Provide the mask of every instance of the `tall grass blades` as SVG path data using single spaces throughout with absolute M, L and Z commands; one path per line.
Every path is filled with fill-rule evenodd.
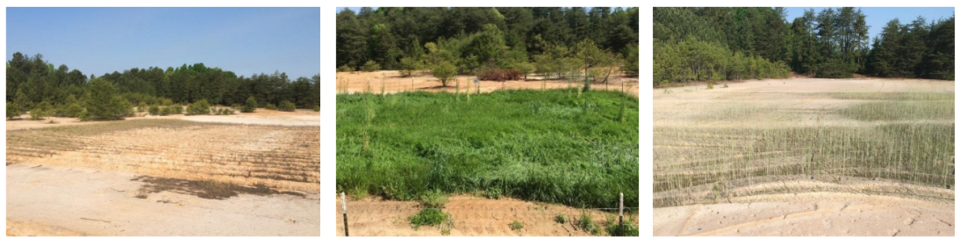
M 337 95 L 337 185 L 340 190 L 366 189 L 370 194 L 396 200 L 413 200 L 436 190 L 451 194 L 481 192 L 529 200 L 560 203 L 578 207 L 615 207 L 619 192 L 624 192 L 626 206 L 638 206 L 639 155 L 638 102 L 635 97 L 616 92 L 594 91 L 582 93 L 584 99 L 589 99 L 589 112 L 584 114 L 582 105 L 566 96 L 573 89 L 545 90 L 512 90 L 473 95 L 471 101 L 457 102 L 455 93 L 410 92 L 394 94 L 403 100 L 389 105 L 378 98 L 370 98 L 369 94 Z M 369 113 L 376 113 L 376 120 L 371 122 Z

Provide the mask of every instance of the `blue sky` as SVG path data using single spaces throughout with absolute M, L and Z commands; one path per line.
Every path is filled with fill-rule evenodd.
M 94 74 L 98 76 L 135 67 L 142 68 L 157 66 L 163 68 L 203 62 L 207 67 L 217 67 L 247 76 L 257 73 L 285 72 L 293 79 L 300 76 L 309 77 L 320 73 L 321 36 L 320 8 L 11 8 L 7 7 L 7 32 L 6 59 L 10 60 L 14 52 L 20 52 L 26 55 L 42 54 L 45 60 L 57 66 L 64 64 L 71 69 L 79 69 L 86 75 Z
M 873 44 L 873 38 L 879 35 L 886 24 L 891 20 L 895 18 L 899 18 L 901 24 L 909 23 L 917 19 L 918 16 L 923 16 L 926 20 L 928 24 L 935 20 L 945 19 L 954 15 L 954 7 L 864 7 L 860 9 L 866 16 L 866 20 L 869 27 L 868 33 L 871 37 L 870 43 Z M 803 15 L 804 11 L 812 7 L 785 7 L 787 14 L 786 20 L 792 23 L 794 19 Z M 815 13 L 819 13 L 825 7 L 813 7 Z

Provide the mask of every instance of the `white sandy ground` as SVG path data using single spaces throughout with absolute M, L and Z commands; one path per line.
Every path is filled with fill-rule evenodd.
M 170 236 L 320 236 L 320 206 L 319 195 L 309 194 L 305 197 L 285 195 L 260 196 L 243 194 L 223 200 L 205 199 L 194 196 L 168 192 L 152 193 L 145 199 L 136 198 L 137 191 L 143 183 L 131 180 L 137 175 L 125 173 L 103 172 L 91 169 L 39 166 L 32 164 L 13 164 L 6 167 L 7 183 L 7 235 L 27 236 L 44 235 L 69 235 Z M 17 193 L 30 195 L 10 195 Z
M 315 112 L 311 110 L 299 109 L 294 112 L 285 112 L 262 109 L 258 109 L 253 113 L 242 113 L 238 111 L 233 115 L 203 115 L 187 116 L 182 114 L 163 116 L 151 116 L 144 112 L 137 113 L 137 117 L 128 117 L 124 120 L 153 119 L 176 119 L 199 122 L 207 122 L 235 124 L 269 125 L 292 126 L 321 126 L 320 112 Z M 6 130 L 36 129 L 41 128 L 61 126 L 84 125 L 88 124 L 107 123 L 112 121 L 81 121 L 77 118 L 57 117 L 50 117 L 43 120 L 30 120 L 30 114 L 23 114 L 19 119 L 13 120 L 6 120 Z
M 926 201 L 885 196 L 851 194 L 845 193 L 803 193 L 798 194 L 766 195 L 760 199 L 773 200 L 764 202 L 699 205 L 659 208 L 653 209 L 653 228 L 655 236 L 722 236 L 726 235 L 749 236 L 954 236 L 955 232 L 954 208 L 953 203 Z
M 910 189 L 904 186 L 888 185 L 878 182 L 870 182 L 840 185 L 821 183 L 798 182 L 788 186 L 792 189 L 814 185 L 834 192 L 795 193 L 770 195 L 757 195 L 734 198 L 731 203 L 655 208 L 653 212 L 653 230 L 655 236 L 913 236 L 955 236 L 953 190 L 947 189 L 913 190 L 918 193 L 946 199 L 928 201 L 898 197 L 850 193 L 865 190 L 889 193 L 890 189 Z M 948 81 L 859 78 L 855 79 L 818 79 L 796 78 L 755 81 L 727 82 L 728 88 L 722 87 L 724 83 L 717 84 L 709 91 L 703 83 L 666 89 L 653 89 L 654 126 L 666 127 L 677 126 L 709 126 L 713 127 L 742 126 L 743 123 L 697 121 L 692 117 L 718 110 L 725 100 L 732 100 L 733 104 L 776 109 L 835 109 L 852 101 L 845 100 L 799 99 L 789 95 L 795 93 L 853 92 L 935 92 L 954 93 L 954 81 Z M 869 123 L 839 120 L 829 120 L 825 122 L 801 122 L 800 125 L 864 125 Z M 764 118 L 762 122 L 750 122 L 751 126 L 764 125 L 781 126 L 785 123 Z M 792 119 L 788 124 L 797 125 Z M 760 186 L 744 188 L 764 188 Z

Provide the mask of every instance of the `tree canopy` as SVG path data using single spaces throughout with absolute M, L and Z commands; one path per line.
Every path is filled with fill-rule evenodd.
M 591 8 L 529 7 L 509 7 L 501 8 L 479 7 L 446 7 L 424 8 L 381 7 L 376 9 L 362 8 L 358 13 L 348 8 L 337 13 L 337 69 L 373 69 L 362 67 L 377 64 L 384 69 L 400 69 L 407 76 L 418 68 L 432 69 L 441 63 L 451 64 L 461 73 L 479 74 L 482 70 L 495 69 L 515 70 L 524 73 L 532 73 L 537 64 L 555 67 L 556 63 L 533 64 L 539 55 L 548 55 L 559 59 L 576 57 L 577 45 L 589 40 L 599 49 L 611 53 L 619 59 L 635 56 L 636 48 L 629 48 L 638 42 L 639 24 L 639 8 L 620 8 L 598 7 Z M 556 77 L 566 77 L 563 70 L 553 68 L 536 72 L 549 73 Z
M 77 69 L 70 70 L 65 64 L 55 68 L 53 64 L 46 62 L 40 53 L 30 57 L 16 51 L 7 63 L 7 101 L 15 103 L 21 109 L 30 109 L 36 104 L 46 101 L 54 105 L 67 105 L 68 96 L 85 97 L 91 90 L 92 80 L 101 79 L 110 83 L 115 92 L 132 104 L 146 103 L 151 105 L 156 104 L 171 104 L 162 102 L 166 100 L 172 103 L 192 103 L 204 100 L 211 104 L 229 105 L 245 103 L 246 99 L 252 95 L 260 105 L 277 104 L 287 100 L 301 108 L 312 108 L 320 103 L 320 75 L 291 79 L 284 73 L 278 71 L 272 74 L 255 74 L 249 77 L 238 76 L 233 72 L 206 66 L 202 63 L 172 67 L 164 69 L 158 67 L 134 68 L 120 72 L 107 73 L 98 77 L 93 75 L 87 76 Z
M 954 17 L 928 23 L 921 17 L 909 24 L 902 24 L 896 19 L 889 22 L 878 39 L 870 46 L 865 14 L 861 10 L 851 7 L 822 9 L 819 13 L 811 9 L 788 23 L 784 8 L 741 7 L 725 8 L 701 7 L 690 8 L 658 7 L 653 9 L 654 53 L 654 85 L 691 80 L 732 80 L 750 78 L 786 77 L 790 71 L 810 76 L 830 78 L 844 78 L 859 74 L 887 77 L 916 77 L 953 80 Z

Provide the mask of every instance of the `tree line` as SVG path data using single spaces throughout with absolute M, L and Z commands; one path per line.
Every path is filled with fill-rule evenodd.
M 6 78 L 8 107 L 13 105 L 20 110 L 31 110 L 42 104 L 55 107 L 66 106 L 76 103 L 85 103 L 92 98 L 103 98 L 106 103 L 121 105 L 125 103 L 112 103 L 109 96 L 116 95 L 130 106 L 187 104 L 202 101 L 209 103 L 229 106 L 247 103 L 250 97 L 261 107 L 276 106 L 290 106 L 286 102 L 292 103 L 301 108 L 315 108 L 319 106 L 320 98 L 320 74 L 308 78 L 302 77 L 292 80 L 284 73 L 278 72 L 271 74 L 255 74 L 249 77 L 239 76 L 232 72 L 206 66 L 202 63 L 162 69 L 158 67 L 134 68 L 120 72 L 108 73 L 98 77 L 92 74 L 87 76 L 77 69 L 70 70 L 65 64 L 57 67 L 45 61 L 40 53 L 30 57 L 16 51 L 6 65 Z
M 746 7 L 724 8 L 659 8 L 654 8 L 654 85 L 678 82 L 774 78 L 787 77 L 791 71 L 804 75 L 827 78 L 846 78 L 858 74 L 888 77 L 914 77 L 953 80 L 954 17 L 929 23 L 921 17 L 910 24 L 902 25 L 897 19 L 891 20 L 870 48 L 866 16 L 861 10 L 850 7 L 824 9 L 819 12 L 809 9 L 791 22 L 786 21 L 786 11 L 782 8 L 750 8 Z
M 444 71 L 454 69 L 455 73 L 502 77 L 501 71 L 517 73 L 509 76 L 525 76 L 532 73 L 539 73 L 552 78 L 574 77 L 592 73 L 594 78 L 619 70 L 629 75 L 638 74 L 638 8 L 563 8 L 529 7 L 523 8 L 437 7 L 431 8 L 362 8 L 358 13 L 347 8 L 337 13 L 337 61 L 338 71 L 393 69 L 401 70 L 404 75 L 413 75 L 419 70 L 432 70 L 439 67 Z

